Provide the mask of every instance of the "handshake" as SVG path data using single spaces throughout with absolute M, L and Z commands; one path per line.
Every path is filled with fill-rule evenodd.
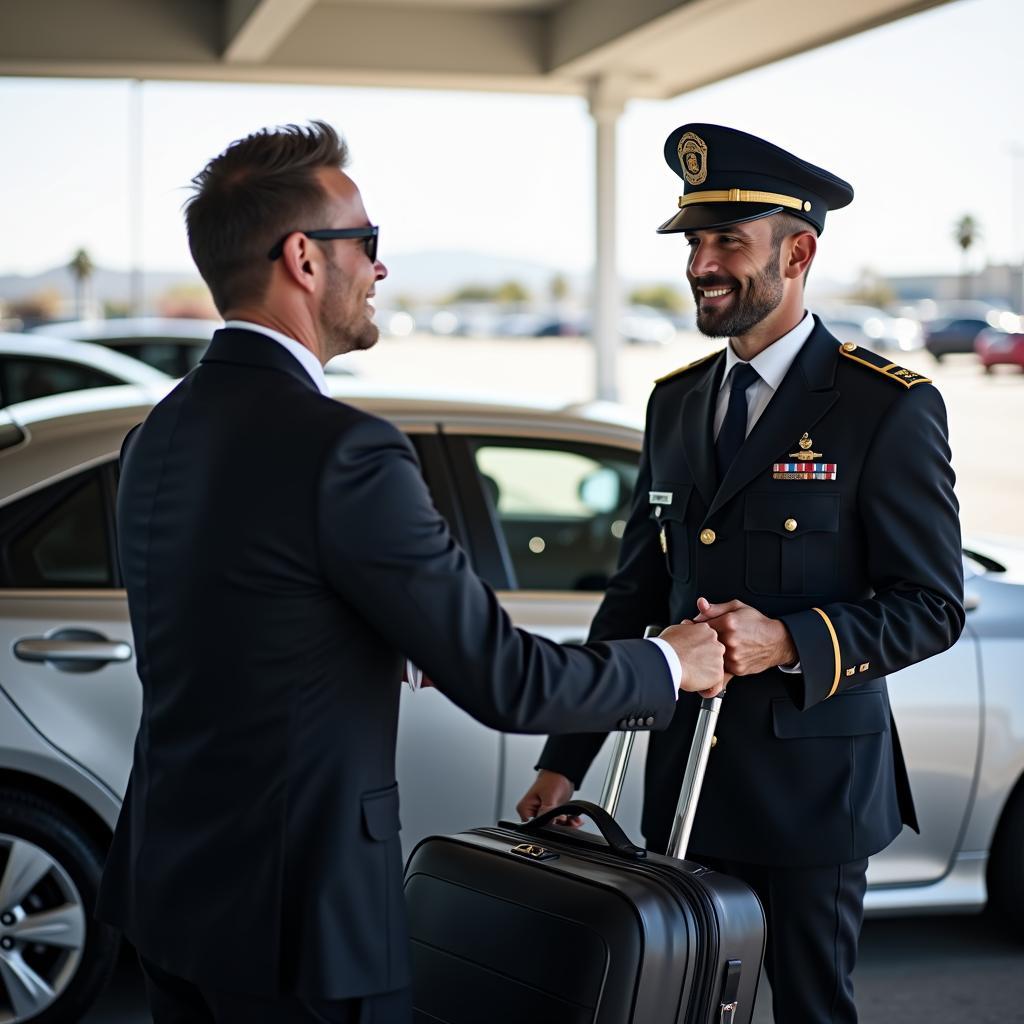
M 704 697 L 713 697 L 722 692 L 729 679 L 736 675 L 751 675 L 776 666 L 793 664 L 798 656 L 788 631 L 784 624 L 737 600 L 715 605 L 701 597 L 697 601 L 698 614 L 694 620 L 686 620 L 663 631 L 659 637 L 671 645 L 679 658 L 682 668 L 681 691 L 698 693 Z
M 682 667 L 681 691 L 698 693 L 704 697 L 714 697 L 723 691 L 728 681 L 734 676 L 752 675 L 777 666 L 792 666 L 799 658 L 788 630 L 784 624 L 737 600 L 714 605 L 702 597 L 697 600 L 698 616 L 667 628 L 660 635 L 675 651 Z M 554 771 L 541 769 L 534 782 L 518 803 L 516 809 L 524 821 L 570 800 L 575 786 L 569 778 Z M 579 827 L 583 820 L 575 816 L 560 816 L 554 823 Z

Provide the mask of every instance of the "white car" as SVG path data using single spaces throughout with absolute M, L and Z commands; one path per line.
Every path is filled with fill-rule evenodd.
M 145 387 L 163 385 L 170 380 L 167 374 L 127 356 L 98 345 L 52 337 L 0 332 L 0 406 L 10 405 L 55 394 L 115 385 L 133 384 Z
M 33 328 L 31 336 L 44 335 L 90 342 L 110 349 L 156 368 L 172 378 L 181 378 L 198 364 L 210 343 L 214 332 L 223 327 L 223 321 L 194 318 L 145 317 L 131 317 L 47 323 Z M 351 376 L 353 372 L 335 362 L 326 368 L 329 374 Z

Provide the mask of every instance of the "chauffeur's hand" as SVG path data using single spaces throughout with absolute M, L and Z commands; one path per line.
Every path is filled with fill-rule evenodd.
M 537 816 L 556 806 L 567 802 L 571 799 L 574 789 L 572 781 L 567 777 L 556 772 L 542 769 L 538 773 L 533 784 L 516 805 L 517 812 L 523 821 Z M 555 824 L 570 825 L 577 828 L 582 824 L 582 819 L 577 816 L 564 815 L 555 819 Z
M 736 600 L 720 604 L 712 604 L 702 597 L 697 600 L 698 611 L 697 622 L 705 622 L 714 630 L 725 649 L 725 672 L 735 676 L 751 675 L 777 666 L 793 664 L 798 656 L 788 629 L 781 621 L 769 618 L 754 608 Z

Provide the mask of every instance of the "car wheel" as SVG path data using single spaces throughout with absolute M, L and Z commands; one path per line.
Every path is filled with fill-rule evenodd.
M 998 827 L 990 854 L 987 871 L 988 901 L 987 909 L 999 921 L 1013 930 L 1017 935 L 1024 936 L 1024 784 L 1018 784 L 1009 802 Z
M 116 932 L 91 917 L 104 856 L 92 840 L 58 808 L 33 796 L 6 789 L 0 791 L 0 1020 L 5 1024 L 67 1024 L 79 1020 L 106 984 L 115 965 L 120 943 Z

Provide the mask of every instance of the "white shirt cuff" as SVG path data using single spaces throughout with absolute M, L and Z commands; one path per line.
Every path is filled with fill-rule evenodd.
M 419 689 L 421 685 L 424 672 L 411 661 L 406 659 L 405 681 L 413 692 Z
M 801 662 L 797 661 L 795 664 L 788 666 L 782 665 L 778 666 L 781 671 L 788 674 L 798 674 L 802 672 Z
M 662 651 L 671 674 L 674 699 L 678 700 L 678 691 L 682 678 L 682 667 L 678 655 L 672 646 L 666 641 L 658 637 L 649 637 L 648 640 L 656 645 Z

